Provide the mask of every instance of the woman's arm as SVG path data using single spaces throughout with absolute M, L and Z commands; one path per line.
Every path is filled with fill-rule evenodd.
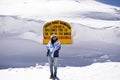
M 50 50 L 50 42 L 48 42 L 48 44 L 46 46 L 47 50 Z
M 54 52 L 55 51 L 60 50 L 61 49 L 61 45 L 59 41 L 58 40 L 55 44 Z

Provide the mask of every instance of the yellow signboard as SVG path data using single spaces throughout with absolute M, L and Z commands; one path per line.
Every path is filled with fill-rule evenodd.
M 46 22 L 48 23 L 44 24 L 43 29 L 43 38 L 44 36 L 43 44 L 47 44 L 49 42 L 50 38 L 50 37 L 52 34 L 56 34 L 57 35 L 59 40 L 61 43 L 62 44 L 71 44 L 72 42 L 71 31 L 72 33 L 71 28 L 71 27 L 69 23 L 59 20 L 54 20 L 56 21 Z

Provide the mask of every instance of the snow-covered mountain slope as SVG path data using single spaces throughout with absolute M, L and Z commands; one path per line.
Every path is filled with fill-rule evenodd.
M 19 38 L 20 37 L 24 39 L 27 39 L 32 40 L 37 42 L 42 43 L 43 36 L 42 32 L 43 34 L 42 27 L 43 29 L 43 24 L 46 22 L 41 20 L 28 19 L 24 18 L 20 18 L 16 16 L 5 16 L 1 15 L 0 17 L 1 33 L 6 34 L 4 33 L 9 34 L 17 34 Z M 109 23 L 107 27 L 107 23 L 105 26 L 104 23 L 101 23 L 102 27 L 100 28 L 88 25 L 87 22 L 84 26 L 84 23 L 80 22 L 82 23 L 75 23 L 71 22 L 70 24 L 71 24 L 73 30 L 72 31 L 73 40 L 75 43 L 77 39 L 77 43 L 83 41 L 100 41 L 108 43 L 119 44 L 120 38 L 120 28 L 118 24 L 115 24 L 117 21 L 114 23 L 115 25 L 110 24 L 109 26 Z
M 120 63 L 114 63 L 110 62 L 112 63 L 96 63 L 86 67 L 59 67 L 58 70 L 58 79 L 56 80 L 82 80 L 80 79 L 85 80 L 119 80 L 120 78 L 119 73 L 120 75 L 120 70 L 119 72 L 120 67 Z M 47 66 L 42 66 L 36 65 L 36 67 L 24 68 L 13 68 L 15 69 L 10 68 L 5 70 L 0 70 L 0 80 L 17 80 L 19 79 L 24 80 L 50 80 L 49 77 L 50 73 L 49 75 L 49 67 Z
M 116 26 L 120 25 L 120 7 L 111 6 L 106 4 L 101 3 L 94 0 L 33 0 L 14 0 L 2 0 L 0 3 L 0 15 L 15 15 L 19 16 L 23 18 L 27 18 L 31 19 L 48 21 L 58 19 L 64 20 L 69 22 L 80 23 L 82 24 L 91 26 L 96 27 Z
M 86 25 L 88 25 L 94 27 L 103 27 L 112 26 L 116 26 L 120 25 L 120 7 L 117 7 L 108 5 L 98 2 L 94 0 L 33 0 L 14 0 L 2 0 L 0 3 L 0 15 L 15 15 L 19 16 L 23 18 L 27 18 L 31 19 L 48 21 L 58 19 L 64 20 L 69 22 L 80 23 Z
M 94 0 L 1 0 L 0 3 L 0 56 L 0 68 L 7 68 L 11 66 L 16 67 L 17 64 L 17 68 L 18 67 L 22 65 L 26 66 L 40 62 L 41 63 L 47 63 L 45 62 L 46 58 L 45 56 L 46 54 L 45 45 L 42 44 L 43 38 L 43 25 L 45 22 L 57 19 L 66 21 L 70 23 L 72 27 L 72 31 L 73 43 L 72 45 L 64 45 L 62 46 L 61 55 L 60 65 L 67 66 L 67 65 L 74 66 L 84 66 L 89 65 L 95 62 L 116 61 L 120 61 L 119 57 L 120 47 L 120 7 L 111 6 L 106 4 L 101 3 Z M 81 63 L 78 63 L 78 59 L 79 61 Z M 40 55 L 40 59 L 39 61 L 39 57 Z
M 119 19 L 120 16 L 118 14 L 116 14 L 116 11 L 113 10 L 116 9 L 119 11 L 120 8 L 119 7 L 109 6 L 110 5 L 103 4 L 99 2 L 97 2 L 93 0 L 34 0 L 34 1 L 33 0 L 27 0 L 25 1 L 25 0 L 15 0 L 13 1 L 13 0 L 3 0 L 0 2 L 0 13 L 2 15 L 4 14 L 4 15 L 17 15 L 22 17 L 34 18 L 34 19 L 43 19 L 48 21 L 48 20 L 53 20 L 53 19 L 64 19 L 66 17 L 68 18 L 67 21 L 68 21 L 68 19 L 74 21 L 76 17 L 78 19 L 79 18 L 79 19 L 82 18 L 83 20 L 84 18 L 89 18 L 89 17 L 91 18 L 91 17 L 96 18 L 98 17 L 101 18 L 101 17 L 103 18 L 106 19 L 106 18 L 109 19 L 109 18 L 113 20 Z M 96 15 L 97 17 L 92 16 L 93 14 Z M 69 18 L 72 18 L 72 19 L 69 19 Z M 81 22 L 81 20 L 79 22 Z M 107 16 L 109 16 L 107 17 Z M 104 18 L 105 17 L 105 18 Z M 73 18 L 74 18 L 74 19 Z
M 46 49 L 45 44 L 44 46 L 42 42 L 43 40 L 43 36 L 42 31 L 43 25 L 46 21 L 30 19 L 15 17 L 17 16 L 2 16 L 1 19 L 2 19 L 0 23 L 2 27 L 2 31 L 0 35 L 0 69 L 3 69 L 11 67 L 24 67 L 32 65 L 34 65 L 37 63 L 43 65 L 47 62 L 46 55 Z M 72 45 L 62 45 L 62 48 L 60 52 L 60 58 L 59 65 L 62 66 L 87 66 L 97 62 L 104 62 L 108 61 L 119 62 L 120 60 L 119 56 L 120 56 L 119 51 L 120 53 L 120 42 L 119 44 L 120 38 L 120 30 L 119 26 L 112 26 L 99 28 L 87 25 L 84 25 L 79 23 L 75 23 L 71 22 L 72 29 L 73 43 Z M 79 64 L 78 62 L 79 60 Z

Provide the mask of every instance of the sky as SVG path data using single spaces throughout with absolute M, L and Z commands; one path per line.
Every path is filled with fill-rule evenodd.
M 119 6 L 120 8 L 120 0 L 97 0 L 100 1 L 104 3 L 116 6 Z

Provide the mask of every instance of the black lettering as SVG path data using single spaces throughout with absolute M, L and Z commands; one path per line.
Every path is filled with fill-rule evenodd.
M 59 35 L 63 35 L 63 33 L 59 33 Z
M 61 21 L 60 20 L 60 24 L 65 26 L 70 29 L 71 29 L 70 25 L 68 23 Z
M 53 21 L 52 24 L 59 24 L 59 21 Z
M 64 33 L 64 35 L 71 35 L 71 33 Z
M 68 29 L 64 29 L 64 31 L 68 31 Z
M 45 28 L 51 25 L 50 21 L 48 24 L 47 22 L 44 26 Z
M 63 29 L 59 29 L 59 31 L 63 31 Z
M 48 33 L 45 33 L 45 35 L 48 35 Z
M 45 31 L 50 31 L 50 29 L 45 29 Z
M 51 31 L 58 31 L 55 29 L 51 29 Z

